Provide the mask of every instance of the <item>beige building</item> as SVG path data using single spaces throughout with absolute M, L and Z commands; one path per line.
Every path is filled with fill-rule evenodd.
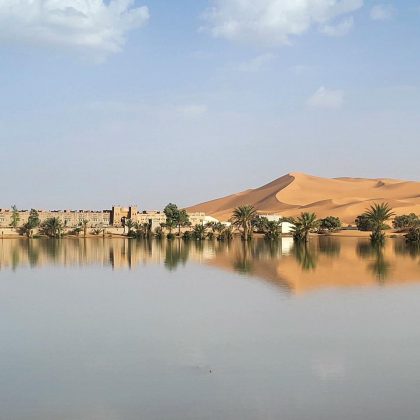
M 108 226 L 110 223 L 110 218 L 111 212 L 107 210 L 101 211 L 87 211 L 81 210 L 77 211 L 69 210 L 55 210 L 51 211 L 41 210 L 37 210 L 41 222 L 42 222 L 50 218 L 57 218 L 62 222 L 65 227 L 75 227 L 85 220 L 87 220 L 92 227 L 103 226 Z M 4 228 L 9 227 L 12 221 L 12 210 L 6 209 L 0 209 L 0 227 Z M 18 226 L 24 225 L 28 220 L 30 214 L 30 210 L 19 211 L 19 221 Z
M 122 227 L 126 220 L 130 219 L 141 224 L 149 223 L 154 229 L 167 221 L 164 213 L 159 211 L 139 211 L 137 206 L 122 207 L 120 206 L 113 206 L 111 210 L 95 211 L 75 210 L 56 210 L 52 211 L 42 210 L 37 210 L 41 222 L 51 218 L 57 218 L 62 222 L 65 227 L 73 228 L 79 225 L 86 219 L 90 227 Z M 12 220 L 12 210 L 8 209 L 0 209 L 0 228 L 9 228 Z M 198 224 L 205 224 L 207 220 L 205 213 L 190 213 L 189 216 L 192 227 Z M 30 210 L 21 210 L 19 213 L 19 220 L 18 227 L 27 223 L 30 214 Z
M 109 224 L 115 227 L 119 227 L 124 225 L 124 221 L 128 219 L 135 221 L 137 221 L 138 207 L 136 206 L 123 207 L 119 206 L 113 206 L 110 215 L 110 219 Z
M 137 214 L 137 222 L 141 224 L 149 224 L 153 230 L 157 227 L 166 222 L 166 216 L 163 212 L 157 211 L 144 211 Z

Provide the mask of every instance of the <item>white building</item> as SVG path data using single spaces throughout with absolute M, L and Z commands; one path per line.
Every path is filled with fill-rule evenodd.
M 217 219 L 211 216 L 206 215 L 203 220 L 203 223 L 204 225 L 208 223 L 221 223 L 225 226 L 227 227 L 231 226 L 231 223 L 229 222 L 221 222 Z
M 261 217 L 267 218 L 270 221 L 278 222 L 282 220 L 284 218 L 280 215 L 276 214 L 259 214 L 260 218 Z M 282 234 L 290 234 L 294 225 L 288 222 L 282 222 L 281 224 Z

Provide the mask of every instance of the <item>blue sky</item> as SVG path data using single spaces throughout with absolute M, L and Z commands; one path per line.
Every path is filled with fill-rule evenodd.
M 420 1 L 304 0 L 178 0 L 111 1 L 93 0 L 0 0 L 0 122 L 1 208 L 15 203 L 21 208 L 107 208 L 116 203 L 134 203 L 146 209 L 160 208 L 170 201 L 187 205 L 260 185 L 291 171 L 300 171 L 322 176 L 388 177 L 419 180 L 420 124 Z

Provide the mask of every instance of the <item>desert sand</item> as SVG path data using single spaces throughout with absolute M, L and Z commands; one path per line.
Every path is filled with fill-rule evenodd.
M 377 179 L 355 178 L 323 178 L 302 173 L 289 173 L 264 186 L 189 207 L 188 211 L 200 211 L 224 221 L 229 219 L 235 207 L 247 204 L 253 205 L 259 212 L 268 214 L 277 213 L 285 217 L 296 216 L 303 212 L 315 212 L 319 218 L 330 216 L 337 216 L 346 224 L 353 224 L 356 217 L 365 211 L 365 209 L 374 203 L 387 202 L 394 210 L 397 215 L 412 213 L 420 214 L 420 182 L 381 178 Z

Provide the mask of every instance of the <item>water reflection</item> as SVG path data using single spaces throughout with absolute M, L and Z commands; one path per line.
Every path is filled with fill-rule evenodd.
M 369 261 L 368 266 L 369 269 L 376 277 L 380 283 L 383 283 L 390 277 L 391 273 L 392 266 L 389 260 L 385 256 L 385 248 L 384 244 L 359 243 L 357 247 L 357 252 L 360 257 Z M 402 246 L 406 246 L 405 244 Z
M 417 259 L 420 254 L 420 244 L 408 243 L 401 241 L 396 241 L 394 245 L 394 250 L 397 255 L 408 256 L 412 257 L 413 259 Z
M 116 269 L 133 269 L 146 264 L 160 264 L 168 270 L 173 271 L 185 266 L 191 261 L 267 281 L 291 293 L 302 293 L 322 287 L 363 286 L 378 284 L 390 284 L 420 281 L 420 248 L 406 245 L 402 240 L 388 240 L 384 246 L 373 246 L 366 240 L 350 238 L 321 237 L 312 239 L 308 244 L 295 245 L 289 237 L 277 242 L 267 242 L 263 240 L 257 240 L 247 243 L 237 240 L 229 242 L 205 241 L 201 242 L 177 240 L 173 241 L 157 240 L 109 239 L 108 238 L 51 240 L 35 239 L 1 240 L 0 245 L 0 269 L 10 269 L 15 270 L 26 267 L 33 268 L 47 266 L 77 266 L 94 265 Z
M 300 266 L 305 271 L 315 270 L 317 265 L 318 255 L 318 249 L 316 249 L 313 243 L 306 243 L 304 244 L 300 243 L 296 243 L 293 248 L 293 254 Z

